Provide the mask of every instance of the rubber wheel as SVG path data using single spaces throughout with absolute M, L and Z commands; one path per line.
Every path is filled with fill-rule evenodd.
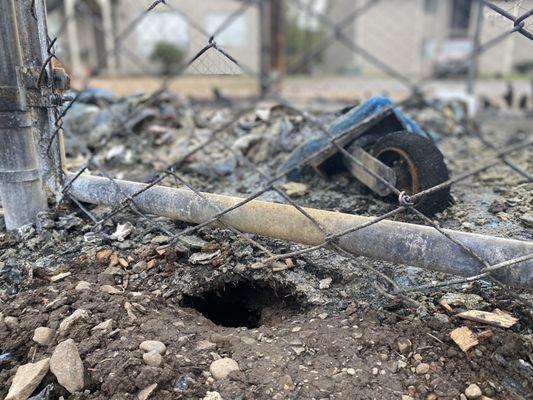
M 390 167 L 395 171 L 397 180 L 396 187 L 400 190 L 412 195 L 433 187 L 448 180 L 449 174 L 442 154 L 438 148 L 429 140 L 420 136 L 406 132 L 395 132 L 382 137 L 373 145 L 369 151 L 372 155 Z M 446 187 L 436 192 L 425 195 L 414 204 L 415 208 L 428 216 L 432 215 L 443 210 L 451 204 L 450 188 Z M 397 196 L 393 196 L 397 202 Z

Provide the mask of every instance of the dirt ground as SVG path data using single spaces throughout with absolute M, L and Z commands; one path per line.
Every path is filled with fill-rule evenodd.
M 409 294 L 420 306 L 410 306 L 383 293 L 383 282 L 367 269 L 377 268 L 403 287 L 450 279 L 446 275 L 359 257 L 354 260 L 324 249 L 286 260 L 287 269 L 251 268 L 264 258 L 263 252 L 229 230 L 204 228 L 186 237 L 186 243 L 174 244 L 163 231 L 180 232 L 187 224 L 156 217 L 146 220 L 129 211 L 115 214 L 98 229 L 78 207 L 66 200 L 59 208 L 43 215 L 37 227 L 27 227 L 17 236 L 0 229 L 0 397 L 5 398 L 19 366 L 51 357 L 60 342 L 73 338 L 83 364 L 83 389 L 71 395 L 49 370 L 33 391 L 36 399 L 250 399 L 465 399 L 467 386 L 477 384 L 485 399 L 528 399 L 533 392 L 533 325 L 529 308 L 490 282 L 484 281 Z M 115 176 L 147 182 L 159 171 L 193 146 L 214 126 L 232 115 L 222 106 L 198 108 L 175 98 L 158 103 L 158 117 L 112 135 L 95 157 L 90 170 L 98 174 L 97 166 Z M 533 186 L 503 164 L 451 187 L 454 204 L 434 218 L 444 227 L 524 240 L 532 240 Z M 313 134 L 313 129 L 298 117 L 282 110 L 280 115 L 271 110 L 267 119 L 253 110 L 221 136 L 230 145 L 246 135 L 255 134 L 251 147 L 236 147 L 271 175 L 295 147 Z M 199 190 L 246 196 L 261 188 L 266 178 L 232 158 L 216 143 L 181 164 L 178 172 Z M 363 215 L 380 215 L 395 206 L 378 198 L 342 171 L 328 180 L 309 172 L 300 179 L 307 186 L 307 194 L 294 200 L 302 205 Z M 411 113 L 427 129 L 434 130 L 452 176 L 493 159 L 494 151 L 486 148 L 477 137 L 433 110 L 412 108 Z M 484 136 L 498 149 L 528 138 L 532 118 L 523 112 L 499 110 L 484 113 L 481 120 Z M 70 168 L 79 167 L 104 142 L 101 137 L 73 131 L 66 137 Z M 470 309 L 491 311 L 499 309 L 519 319 L 508 329 L 460 319 L 456 313 Z M 479 337 L 478 344 L 465 353 L 449 338 L 452 329 L 467 326 Z M 161 341 L 166 347 L 160 360 L 149 365 L 139 345 L 146 340 Z M 277 254 L 299 249 L 298 245 L 272 239 L 252 237 Z M 239 368 L 220 378 L 211 363 L 222 358 L 232 358 Z M 526 149 L 509 157 L 529 172 L 533 173 L 533 151 Z M 52 328 L 53 336 L 45 346 L 32 340 L 36 327 Z M 324 122 L 332 120 L 331 104 L 313 113 Z M 86 205 L 98 219 L 112 210 Z M 400 215 L 397 220 L 420 223 L 413 215 Z M 283 201 L 277 194 L 269 192 L 260 198 Z M 532 292 L 512 290 L 532 302 Z M 193 137 L 187 135 L 189 124 L 196 126 Z M 74 313 L 77 318 L 70 323 L 63 322 Z M 452 308 L 442 306 L 443 297 Z M 176 184 L 168 178 L 165 185 Z

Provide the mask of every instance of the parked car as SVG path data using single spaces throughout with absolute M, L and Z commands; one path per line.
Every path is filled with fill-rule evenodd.
M 471 60 L 470 58 L 474 48 L 473 42 L 469 39 L 448 39 L 443 42 L 437 50 L 434 61 L 433 72 L 434 77 L 441 78 L 452 76 L 458 76 L 465 75 L 468 71 Z

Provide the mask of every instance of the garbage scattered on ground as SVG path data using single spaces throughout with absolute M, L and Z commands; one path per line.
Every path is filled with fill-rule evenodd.
M 440 399 L 465 397 L 519 399 L 532 392 L 531 321 L 523 305 L 487 280 L 410 294 L 421 306 L 412 309 L 376 289 L 386 284 L 364 267 L 378 268 L 402 287 L 436 283 L 451 277 L 442 274 L 363 258 L 347 259 L 327 249 L 283 259 L 271 268 L 252 268 L 265 260 L 265 253 L 228 229 L 205 227 L 174 242 L 168 232 L 181 232 L 187 224 L 153 216 L 148 221 L 127 210 L 105 220 L 97 227 L 74 205 L 65 200 L 60 209 L 42 213 L 38 227 L 28 227 L 18 236 L 0 231 L 0 381 L 0 398 L 16 391 L 40 400 L 62 398 L 105 399 L 173 399 L 177 397 L 201 399 L 268 398 L 348 398 L 356 393 L 362 398 Z M 176 175 L 198 190 L 245 197 L 263 188 L 268 176 L 273 178 L 293 150 L 318 134 L 317 127 L 287 107 L 265 103 L 237 118 L 234 124 L 210 136 L 235 117 L 237 107 L 194 103 L 163 93 L 156 98 L 140 95 L 124 98 L 92 92 L 65 126 L 70 167 L 75 170 L 91 159 L 90 172 L 106 171 L 110 176 L 148 182 L 174 162 Z M 433 217 L 443 227 L 525 240 L 533 238 L 526 216 L 531 214 L 533 186 L 501 165 L 453 186 L 451 193 L 456 202 Z M 493 159 L 493 154 L 459 122 L 465 117 L 463 108 L 448 105 L 435 109 L 424 102 L 404 105 L 402 111 L 435 139 L 452 177 Z M 296 183 L 285 177 L 277 182 L 297 204 L 370 216 L 382 215 L 396 206 L 371 193 L 345 169 L 325 180 L 313 172 L 304 172 Z M 531 121 L 525 116 L 504 122 L 492 111 L 487 115 L 478 110 L 482 132 L 497 149 L 526 138 Z M 259 243 L 278 255 L 300 249 L 296 244 L 252 236 Z M 533 167 L 533 153 L 527 149 L 510 157 L 528 171 Z M 336 118 L 335 113 L 309 107 L 311 115 L 326 126 Z M 119 119 L 139 106 L 148 108 L 124 128 Z M 110 208 L 87 207 L 99 220 L 110 214 Z M 259 198 L 285 202 L 281 195 L 270 191 Z M 397 220 L 419 223 L 414 215 L 398 215 Z M 170 176 L 160 184 L 186 187 Z M 190 150 L 208 140 L 210 145 L 190 156 Z M 466 314 L 484 315 L 483 321 L 462 318 Z M 248 164 L 245 157 L 260 167 L 262 175 Z M 81 156 L 73 146 L 82 145 Z

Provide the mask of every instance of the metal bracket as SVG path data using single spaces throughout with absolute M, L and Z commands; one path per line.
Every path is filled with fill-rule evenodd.
M 0 171 L 0 183 L 13 183 L 28 182 L 35 181 L 39 179 L 38 170 L 36 169 L 29 170 L 9 171 Z

